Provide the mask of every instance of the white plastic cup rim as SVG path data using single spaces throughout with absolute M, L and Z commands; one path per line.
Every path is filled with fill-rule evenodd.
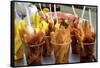
M 56 43 L 51 41 L 51 44 L 61 46 L 66 45 L 71 43 L 71 39 L 69 42 L 60 44 L 58 43 Z
M 31 45 L 28 47 L 36 47 L 40 46 L 46 42 L 44 41 L 38 44 Z
M 92 45 L 96 43 L 94 42 L 90 43 L 83 43 L 83 45 Z

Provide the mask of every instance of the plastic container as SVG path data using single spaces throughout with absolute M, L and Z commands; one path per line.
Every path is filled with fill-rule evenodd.
M 95 42 L 91 43 L 83 43 L 83 47 L 80 52 L 80 62 L 93 62 L 94 47 L 95 43 Z
M 78 41 L 75 36 L 72 36 L 72 41 L 71 45 L 72 49 L 72 54 L 78 54 L 79 56 L 80 52 L 80 44 L 79 46 Z
M 69 63 L 69 56 L 70 44 L 70 40 L 69 42 L 61 44 L 55 43 L 56 42 L 51 42 L 52 46 L 53 44 L 54 50 L 55 62 L 56 64 Z
M 45 36 L 45 42 L 43 47 L 43 51 L 42 55 L 45 57 L 51 56 L 51 55 L 53 51 L 53 47 L 50 42 L 51 38 L 50 40 L 50 36 Z
M 43 46 L 45 42 L 45 41 L 41 42 L 40 44 L 32 45 L 28 46 L 27 44 L 25 51 L 26 49 L 27 62 L 28 65 L 40 65 L 41 63 L 41 58 L 42 54 Z

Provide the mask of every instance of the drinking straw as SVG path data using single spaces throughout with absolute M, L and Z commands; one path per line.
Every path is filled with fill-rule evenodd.
M 92 21 L 91 16 L 91 11 L 89 7 L 89 20 L 92 27 L 92 22 L 91 19 Z
M 72 8 L 74 15 L 77 15 L 75 9 L 73 5 L 72 4 Z
M 49 5 L 50 9 L 50 14 L 51 12 L 51 4 Z
M 23 56 L 24 56 L 23 60 L 24 58 L 24 64 L 27 65 L 26 56 L 24 52 Z
M 42 8 L 41 4 L 39 2 L 39 7 L 41 11 L 44 16 L 45 18 L 46 16 L 43 11 Z
M 33 29 L 31 25 L 30 17 L 28 7 L 24 5 L 26 10 L 27 19 L 28 23 L 28 28 L 30 29 L 30 33 L 33 32 Z
M 82 23 L 84 14 L 85 13 L 85 9 L 86 7 L 84 5 L 83 10 L 81 16 L 81 20 L 79 21 L 82 21 L 78 23 Z M 83 45 L 84 45 L 82 41 L 81 44 L 80 44 L 82 49 L 82 53 L 85 54 L 85 50 Z
M 49 16 L 48 14 L 44 14 L 43 10 L 42 9 L 40 2 L 39 5 L 41 11 L 45 18 L 47 16 L 50 18 L 51 18 L 52 22 L 54 22 L 52 16 Z M 51 4 L 50 6 L 50 13 L 51 11 Z
M 94 31 L 92 23 L 91 11 L 90 7 L 89 10 L 89 18 L 90 24 L 92 28 L 90 28 Z
M 31 25 L 29 13 L 28 8 L 29 7 L 25 6 L 26 12 L 27 17 L 28 25 Z
M 52 14 L 50 15 L 52 22 L 53 24 L 54 22 L 52 16 Z M 50 13 L 52 13 L 51 8 L 51 4 L 49 5 L 50 9 Z
M 78 23 L 82 23 L 85 11 L 86 7 L 85 5 L 83 8 L 83 10 L 81 15 L 80 22 Z
M 85 10 L 86 6 L 84 6 L 83 9 L 81 17 L 82 20 L 85 12 Z
M 57 20 L 57 24 L 58 22 L 58 18 L 56 10 L 56 5 L 54 3 L 54 10 L 55 16 Z

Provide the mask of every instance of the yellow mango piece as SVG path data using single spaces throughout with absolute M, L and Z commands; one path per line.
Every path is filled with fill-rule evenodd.
M 27 25 L 27 22 L 24 20 L 19 20 L 17 23 L 15 20 L 15 33 L 14 46 L 15 47 L 14 52 L 16 56 L 17 51 L 18 51 L 22 44 L 21 37 L 20 39 L 19 29 L 26 29 Z
M 42 22 L 41 20 L 42 27 L 42 31 L 45 32 L 48 28 L 48 23 L 47 22 L 43 20 Z
M 47 13 L 48 11 L 49 13 L 49 9 L 48 8 L 44 8 L 43 11 Z
M 16 54 L 20 47 L 21 47 L 22 43 L 21 39 L 17 36 L 16 36 L 15 40 L 14 44 L 15 42 L 15 47 L 14 51 L 15 49 L 14 53 Z
M 34 28 L 34 29 L 36 33 L 40 31 L 40 28 Z
M 35 28 L 39 27 L 40 20 L 41 16 L 40 17 L 39 13 L 36 13 L 36 14 L 32 16 L 32 21 L 33 27 L 37 27 Z

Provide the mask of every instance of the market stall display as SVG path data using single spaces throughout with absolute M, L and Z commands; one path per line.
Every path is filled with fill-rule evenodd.
M 91 25 L 92 21 L 90 20 L 84 19 L 85 9 L 89 7 L 83 6 L 83 11 L 81 16 L 80 16 L 76 13 L 74 5 L 73 5 L 69 7 L 73 10 L 73 14 L 68 12 L 65 12 L 61 11 L 61 6 L 63 6 L 59 4 L 60 11 L 57 11 L 57 4 L 52 4 L 48 3 L 45 5 L 48 5 L 48 8 L 43 6 L 44 3 L 26 3 L 14 2 L 16 3 L 15 10 L 15 17 L 14 25 L 15 23 L 14 42 L 14 49 L 15 47 L 14 53 L 14 57 L 15 65 L 18 66 L 17 61 L 22 60 L 24 59 L 25 60 L 20 62 L 26 62 L 26 64 L 22 64 L 22 66 L 27 65 L 33 65 L 58 64 L 72 63 L 82 62 L 93 62 L 94 60 L 94 47 L 97 45 L 95 44 L 96 38 L 96 33 L 92 24 Z M 20 7 L 16 5 L 21 5 L 21 6 L 23 9 L 24 10 L 18 9 L 16 9 Z M 77 57 L 77 58 L 69 59 L 72 57 Z M 74 60 L 78 58 L 78 60 L 79 61 L 74 61 Z M 91 12 L 90 14 L 90 19 L 91 17 Z M 52 12 L 52 8 L 53 6 L 53 10 Z M 69 10 L 67 9 L 65 8 L 65 10 Z M 16 4 L 19 3 L 21 4 Z M 90 13 L 90 8 L 89 11 Z M 23 16 L 24 13 L 24 18 Z M 52 58 L 54 59 L 49 59 Z

